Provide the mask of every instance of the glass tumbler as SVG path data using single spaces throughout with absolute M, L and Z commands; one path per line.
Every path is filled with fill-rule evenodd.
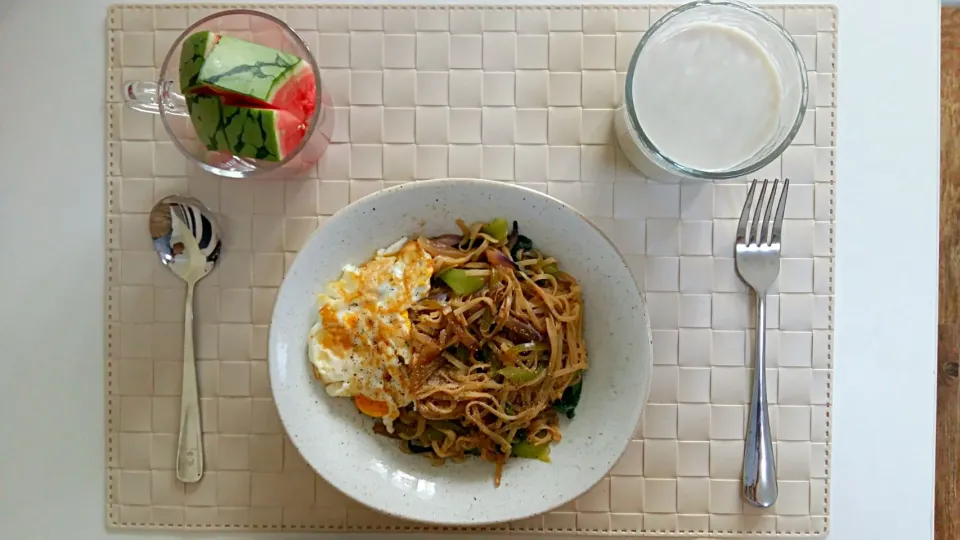
M 126 106 L 137 111 L 159 115 L 166 131 L 177 149 L 199 167 L 216 175 L 231 178 L 264 178 L 296 176 L 315 166 L 329 144 L 334 124 L 334 114 L 329 94 L 323 86 L 318 66 L 312 54 L 297 33 L 281 20 L 265 13 L 246 9 L 230 9 L 205 17 L 189 27 L 176 39 L 163 60 L 157 81 L 124 81 L 123 91 Z M 179 67 L 181 47 L 188 37 L 198 31 L 209 31 L 266 46 L 300 57 L 312 70 L 313 82 L 306 74 L 307 81 L 302 88 L 293 91 L 309 94 L 316 93 L 315 108 L 302 119 L 284 115 L 291 123 L 283 129 L 302 133 L 299 143 L 292 148 L 287 148 L 282 158 L 273 160 L 236 155 L 240 150 L 210 149 L 199 137 L 187 106 L 187 99 L 181 92 Z
M 806 110 L 808 93 L 806 68 L 800 52 L 792 37 L 776 20 L 759 10 L 736 0 L 701 0 L 677 7 L 655 22 L 639 41 L 628 66 L 622 100 L 614 119 L 616 138 L 625 156 L 646 177 L 662 181 L 731 179 L 748 175 L 773 161 L 787 148 L 800 128 Z

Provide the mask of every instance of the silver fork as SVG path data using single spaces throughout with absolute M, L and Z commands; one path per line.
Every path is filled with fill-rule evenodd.
M 788 190 L 789 180 L 784 180 L 780 193 L 775 216 L 771 216 L 774 203 L 778 199 L 777 189 L 779 181 L 775 180 L 767 198 L 768 181 L 764 180 L 754 208 L 753 202 L 757 180 L 751 183 L 738 224 L 735 252 L 737 270 L 742 279 L 755 291 L 757 299 L 755 340 L 755 365 L 752 391 L 744 450 L 743 495 L 747 502 L 757 507 L 766 508 L 774 504 L 778 495 L 775 460 L 769 421 L 767 399 L 765 353 L 766 323 L 766 296 L 769 288 L 778 276 L 780 269 L 781 233 Z M 765 210 L 761 216 L 765 200 Z

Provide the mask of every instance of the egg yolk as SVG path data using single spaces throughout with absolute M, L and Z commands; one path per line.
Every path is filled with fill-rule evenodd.
M 377 418 L 385 416 L 389 413 L 389 408 L 387 402 L 381 401 L 373 400 L 361 394 L 359 394 L 354 397 L 354 402 L 357 408 L 363 413 L 369 416 Z

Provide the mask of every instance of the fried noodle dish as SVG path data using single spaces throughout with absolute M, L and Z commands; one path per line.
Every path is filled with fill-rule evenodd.
M 422 454 L 438 465 L 449 459 L 458 463 L 473 455 L 495 464 L 494 483 L 499 486 L 504 465 L 512 457 L 549 461 L 550 444 L 561 440 L 560 415 L 573 418 L 588 361 L 582 330 L 583 301 L 578 280 L 562 270 L 557 260 L 537 250 L 532 240 L 520 234 L 515 221 L 510 231 L 505 218 L 470 224 L 457 220 L 460 233 L 412 240 L 402 239 L 359 267 L 345 266 L 343 277 L 320 296 L 319 320 L 310 335 L 310 355 L 315 375 L 325 383 L 328 394 L 352 397 L 359 411 L 376 418 L 374 432 L 398 440 L 403 452 Z

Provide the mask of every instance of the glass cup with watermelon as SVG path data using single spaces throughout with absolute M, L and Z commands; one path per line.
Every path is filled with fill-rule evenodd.
M 200 167 L 214 174 L 233 178 L 295 176 L 313 169 L 329 143 L 333 129 L 334 115 L 330 99 L 322 84 L 316 61 L 301 38 L 281 20 L 268 14 L 246 9 L 232 9 L 205 17 L 186 29 L 176 40 L 161 63 L 158 81 L 128 81 L 124 83 L 124 96 L 127 106 L 137 111 L 158 114 L 170 138 L 178 149 Z

